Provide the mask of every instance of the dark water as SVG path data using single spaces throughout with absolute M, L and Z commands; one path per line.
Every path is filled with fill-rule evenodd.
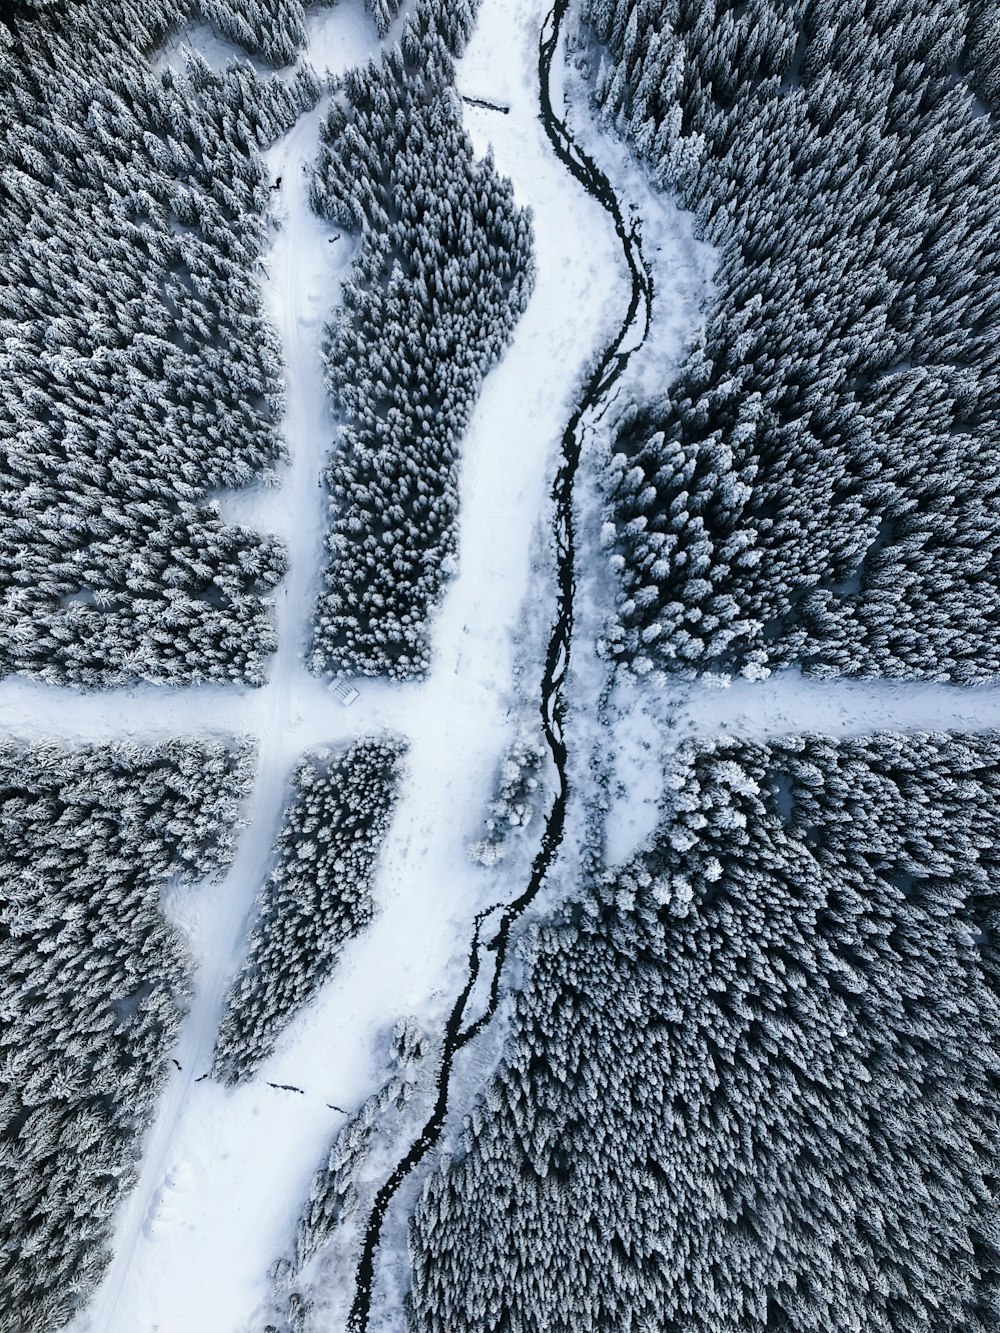
M 648 331 L 653 286 L 643 260 L 638 226 L 627 224 L 611 183 L 590 156 L 579 146 L 551 103 L 551 70 L 569 0 L 557 0 L 542 25 L 539 47 L 540 117 L 556 155 L 583 188 L 612 216 L 631 277 L 631 299 L 625 318 L 588 379 L 562 437 L 559 467 L 552 487 L 557 588 L 557 613 L 548 643 L 540 694 L 542 725 L 557 773 L 557 787 L 528 883 L 517 899 L 486 908 L 476 918 L 469 953 L 466 985 L 454 1004 L 446 1024 L 435 1104 L 419 1136 L 375 1196 L 356 1273 L 354 1298 L 349 1321 L 350 1333 L 365 1333 L 369 1322 L 374 1267 L 385 1214 L 402 1182 L 439 1140 L 447 1116 L 451 1074 L 456 1054 L 493 1018 L 498 1004 L 501 973 L 514 927 L 539 892 L 562 843 L 569 792 L 564 724 L 566 705 L 564 689 L 570 658 L 574 620 L 575 560 L 573 493 L 586 423 L 606 402 L 607 396 Z M 489 1002 L 478 1018 L 466 1024 L 465 1011 L 484 967 L 491 968 Z

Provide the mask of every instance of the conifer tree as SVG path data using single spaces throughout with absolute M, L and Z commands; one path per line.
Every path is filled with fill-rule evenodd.
M 361 739 L 340 752 L 324 750 L 305 756 L 294 774 L 292 796 L 276 843 L 277 864 L 262 887 L 246 960 L 233 983 L 217 1041 L 213 1074 L 232 1084 L 250 1076 L 272 1049 L 283 1028 L 331 974 L 343 945 L 367 925 L 373 912 L 372 883 L 377 856 L 394 810 L 405 744 L 395 736 Z
M 689 750 L 681 759 L 661 828 L 647 850 L 576 897 L 562 919 L 534 929 L 524 948 L 525 979 L 501 1067 L 467 1117 L 464 1143 L 427 1180 L 412 1223 L 410 1325 L 418 1333 L 464 1333 L 485 1328 L 748 1333 L 862 1330 L 987 1332 L 1000 1318 L 997 1057 L 1000 1017 L 997 958 L 1000 816 L 996 736 L 886 735 L 838 744 L 816 736 L 769 746 L 730 742 Z
M 971 4 L 760 0 L 738 5 L 710 0 L 589 0 L 584 40 L 607 130 L 625 135 L 658 181 L 695 215 L 697 233 L 716 247 L 718 260 L 704 332 L 679 369 L 664 367 L 663 396 L 631 407 L 620 422 L 608 476 L 608 547 L 622 590 L 608 651 L 643 668 L 759 675 L 793 663 L 815 673 L 978 681 L 1000 673 L 1000 446 L 996 367 L 1000 280 L 996 196 L 1000 183 L 995 120 L 997 27 L 991 0 Z
M 476 163 L 453 87 L 453 55 L 469 36 L 470 8 L 452 10 L 436 2 L 421 4 L 381 63 L 350 72 L 345 81 L 345 99 L 332 104 L 311 188 L 313 208 L 337 227 L 361 233 L 361 246 L 328 336 L 328 385 L 343 425 L 328 475 L 331 518 L 325 588 L 316 606 L 311 666 L 316 672 L 419 678 L 430 659 L 426 625 L 456 564 L 459 446 L 485 375 L 501 355 L 527 299 L 533 278 L 529 215 L 515 206 L 511 183 L 498 177 L 489 156 Z

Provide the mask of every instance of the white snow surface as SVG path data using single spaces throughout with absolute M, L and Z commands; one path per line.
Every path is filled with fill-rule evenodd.
M 434 627 L 430 678 L 416 686 L 360 681 L 360 699 L 348 710 L 303 667 L 302 653 L 320 571 L 326 500 L 319 479 L 335 431 L 323 382 L 320 338 L 354 251 L 308 209 L 305 171 L 316 150 L 322 108 L 304 117 L 267 155 L 271 172 L 284 180 L 264 291 L 287 361 L 286 465 L 276 486 L 218 497 L 224 518 L 279 533 L 289 547 L 289 572 L 274 598 L 280 647 L 265 689 L 146 686 L 86 695 L 14 678 L 0 682 L 0 725 L 7 737 L 78 744 L 122 738 L 151 742 L 179 735 L 255 738 L 260 762 L 235 860 L 221 881 L 168 892 L 166 906 L 188 939 L 196 963 L 195 998 L 175 1055 L 183 1069 L 171 1077 L 146 1140 L 138 1184 L 117 1215 L 113 1264 L 72 1333 L 250 1333 L 268 1296 L 267 1268 L 288 1246 L 310 1179 L 345 1117 L 327 1103 L 353 1109 L 384 1081 L 389 1032 L 398 1018 L 411 1013 L 433 1034 L 461 987 L 472 918 L 481 905 L 508 896 L 510 866 L 488 871 L 470 864 L 465 847 L 479 831 L 496 764 L 512 737 L 520 667 L 529 691 L 541 676 L 534 634 L 525 630 L 551 600 L 543 549 L 554 456 L 586 367 L 622 317 L 626 275 L 611 223 L 554 158 L 538 117 L 536 37 L 548 0 L 484 0 L 476 34 L 457 72 L 460 93 L 510 106 L 509 115 L 465 105 L 465 122 L 479 154 L 492 147 L 498 168 L 513 179 L 517 201 L 534 209 L 537 286 L 503 361 L 489 374 L 462 448 L 459 568 Z M 268 867 L 294 764 L 305 749 L 386 729 L 408 739 L 407 775 L 376 878 L 376 920 L 346 948 L 333 978 L 293 1022 L 257 1078 L 235 1091 L 197 1078 L 208 1070 L 225 992 L 242 955 L 255 896 Z M 1000 727 L 1000 687 L 964 689 L 940 685 L 810 680 L 786 671 L 760 683 L 670 685 L 664 678 L 620 679 L 609 704 L 615 769 L 608 851 L 621 860 L 649 834 L 659 800 L 663 753 L 690 736 L 732 735 L 766 738 L 814 730 L 844 737 L 882 729 L 911 731 Z M 690 237 L 627 156 L 594 136 L 585 140 L 624 197 L 641 213 L 654 257 L 659 323 L 655 355 L 638 359 L 632 386 L 654 391 L 665 360 L 678 356 L 704 276 L 704 255 L 692 257 Z M 341 0 L 333 9 L 310 12 L 308 62 L 335 72 L 365 61 L 378 47 L 360 0 Z M 183 38 L 217 64 L 229 54 L 210 33 L 189 30 Z M 589 692 L 601 674 L 595 658 L 581 656 L 573 679 Z M 330 1308 L 329 1333 L 340 1333 L 350 1299 L 347 1291 Z M 399 1329 L 402 1315 L 382 1302 L 377 1326 Z M 161 64 L 178 60 L 179 40 L 161 55 Z M 269 1088 L 268 1082 L 300 1086 L 302 1094 Z M 593 615 L 584 615 L 581 634 L 594 632 Z
M 839 738 L 859 737 L 881 731 L 912 733 L 932 731 L 981 732 L 1000 728 L 1000 685 L 992 683 L 969 687 L 922 681 L 833 679 L 805 676 L 798 669 L 781 671 L 762 681 L 751 682 L 738 678 L 725 687 L 702 683 L 680 690 L 676 734 L 680 739 L 734 736 L 760 741 L 812 732 Z
M 303 56 L 321 76 L 326 71 L 337 74 L 365 63 L 377 51 L 378 43 L 371 19 L 360 0 L 334 0 L 328 7 L 311 9 L 305 14 L 309 48 Z M 209 22 L 201 20 L 190 24 L 168 38 L 149 61 L 156 72 L 170 68 L 179 73 L 186 71 L 185 53 L 192 52 L 202 57 L 215 72 L 220 73 L 232 62 L 250 64 L 260 76 L 289 80 L 295 74 L 296 64 L 276 70 L 265 62 L 219 34 Z M 398 19 L 389 35 L 390 40 L 397 34 L 400 24 Z

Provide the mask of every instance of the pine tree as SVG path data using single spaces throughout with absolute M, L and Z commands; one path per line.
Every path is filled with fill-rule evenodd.
M 256 923 L 251 934 L 247 959 L 233 982 L 217 1041 L 213 1075 L 233 1084 L 252 1075 L 299 1008 L 309 1000 L 331 974 L 343 945 L 366 926 L 373 912 L 372 883 L 377 857 L 394 809 L 405 746 L 397 737 L 362 738 L 341 752 L 321 750 L 304 758 L 294 774 L 292 796 L 276 843 L 277 864 L 260 890 Z

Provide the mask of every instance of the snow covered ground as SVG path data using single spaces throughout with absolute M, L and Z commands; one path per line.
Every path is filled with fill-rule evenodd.
M 479 833 L 495 766 L 514 732 L 519 667 L 530 689 L 541 675 L 530 628 L 548 599 L 544 551 L 553 458 L 586 366 L 620 318 L 626 296 L 619 244 L 603 210 L 584 195 L 553 156 L 537 114 L 537 38 L 546 0 L 484 0 L 476 34 L 458 69 L 459 90 L 468 97 L 509 106 L 509 114 L 466 104 L 465 122 L 480 154 L 492 146 L 499 169 L 514 180 L 517 202 L 533 207 L 538 275 L 534 293 L 503 362 L 489 375 L 463 446 L 459 568 L 434 629 L 432 674 L 419 686 L 362 682 L 359 702 L 347 710 L 302 667 L 303 643 L 319 575 L 325 505 L 319 479 L 334 429 L 324 391 L 320 347 L 323 319 L 334 308 L 352 251 L 307 209 L 305 168 L 315 152 L 321 109 L 304 117 L 268 155 L 271 173 L 282 178 L 283 224 L 269 258 L 265 294 L 286 354 L 288 402 L 285 430 L 290 460 L 279 486 L 220 498 L 223 516 L 283 535 L 291 564 L 275 600 L 280 646 L 265 690 L 209 687 L 180 691 L 150 686 L 85 696 L 19 680 L 0 681 L 0 716 L 5 734 L 24 740 L 98 741 L 124 736 L 153 741 L 180 734 L 256 737 L 260 764 L 235 862 L 222 882 L 171 892 L 167 907 L 188 937 L 197 965 L 195 1000 L 175 1056 L 179 1062 L 147 1137 L 139 1183 L 117 1218 L 114 1263 L 74 1333 L 244 1333 L 268 1295 L 267 1267 L 285 1250 L 316 1166 L 345 1117 L 329 1104 L 353 1109 L 383 1081 L 389 1034 L 397 1018 L 412 1013 L 433 1033 L 460 986 L 472 918 L 481 905 L 509 895 L 510 865 L 490 872 L 469 863 L 465 845 Z M 226 986 L 239 961 L 257 889 L 267 869 L 292 767 L 304 749 L 386 727 L 411 743 L 404 789 L 380 865 L 374 923 L 347 948 L 333 979 L 291 1025 L 257 1079 L 235 1091 L 198 1079 L 207 1071 Z M 619 683 L 609 709 L 617 789 L 609 822 L 609 851 L 621 858 L 648 833 L 659 796 L 663 749 L 690 735 L 771 736 L 811 730 L 853 736 L 873 729 L 1000 728 L 1000 691 L 891 683 L 812 682 L 784 672 L 765 682 L 675 687 L 652 680 Z M 697 301 L 699 264 L 680 260 L 678 222 L 622 151 L 593 136 L 586 144 L 643 219 L 663 318 L 633 382 L 652 389 L 665 358 L 677 355 Z M 342 0 L 332 9 L 310 13 L 309 63 L 336 71 L 361 63 L 377 46 L 360 0 Z M 576 682 L 589 700 L 602 670 L 582 653 Z M 384 1327 L 399 1328 L 398 1312 L 382 1310 Z M 593 615 L 581 617 L 581 638 L 594 632 Z M 179 59 L 177 42 L 162 59 Z

